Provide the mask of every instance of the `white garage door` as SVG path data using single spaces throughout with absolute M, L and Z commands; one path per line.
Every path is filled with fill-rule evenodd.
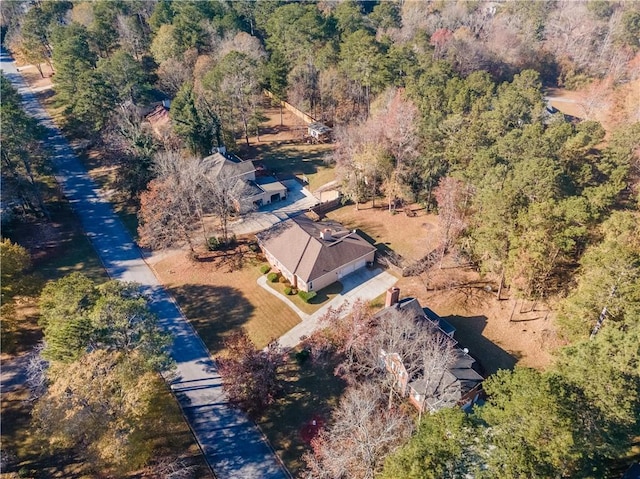
M 352 273 L 358 269 L 365 266 L 367 260 L 363 260 L 358 262 L 351 265 L 347 266 L 341 270 L 340 271 L 338 276 L 341 278 L 351 273 Z

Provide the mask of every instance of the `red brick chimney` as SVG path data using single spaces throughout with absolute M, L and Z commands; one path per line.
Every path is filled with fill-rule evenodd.
M 398 303 L 399 299 L 400 289 L 397 287 L 392 287 L 387 290 L 386 298 L 385 303 L 385 307 L 389 307 L 394 305 Z

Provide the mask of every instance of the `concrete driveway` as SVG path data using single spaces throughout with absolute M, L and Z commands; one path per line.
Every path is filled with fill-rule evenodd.
M 397 278 L 379 268 L 372 270 L 364 268 L 344 277 L 340 281 L 343 286 L 342 292 L 317 311 L 310 315 L 303 312 L 291 301 L 285 296 L 274 290 L 266 284 L 266 275 L 261 276 L 258 280 L 259 285 L 286 303 L 301 317 L 303 321 L 279 338 L 278 343 L 285 348 L 291 348 L 299 344 L 303 338 L 308 336 L 321 327 L 320 320 L 330 308 L 337 308 L 354 304 L 356 300 L 370 301 L 384 293 L 397 282 Z M 340 316 L 345 317 L 350 311 L 347 306 Z
M 23 96 L 23 103 L 27 113 L 38 119 L 47 130 L 46 143 L 50 150 L 49 161 L 56 172 L 55 177 L 78 217 L 111 278 L 140 283 L 149 298 L 152 311 L 157 315 L 160 324 L 173 338 L 170 353 L 175 362 L 175 370 L 164 375 L 176 396 L 207 462 L 215 472 L 217 479 L 288 479 L 288 474 L 256 425 L 237 409 L 231 407 L 221 386 L 221 379 L 206 347 L 191 325 L 182 314 L 174 300 L 163 287 L 143 259 L 140 251 L 115 213 L 110 203 L 100 195 L 98 188 L 42 106 L 24 83 L 9 55 L 3 49 L 0 60 L 1 70 Z
M 239 220 L 229 225 L 229 231 L 234 234 L 238 235 L 255 233 L 267 229 L 276 224 L 291 217 L 301 213 L 307 211 L 318 203 L 317 198 L 305 188 L 297 180 L 283 180 L 282 183 L 288 188 L 287 198 L 262 207 L 257 211 L 251 212 Z

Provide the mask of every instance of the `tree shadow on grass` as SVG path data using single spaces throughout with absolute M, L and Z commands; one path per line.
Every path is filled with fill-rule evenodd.
M 223 348 L 223 341 L 231 333 L 239 330 L 244 324 L 248 322 L 255 308 L 247 299 L 240 289 L 227 286 L 216 286 L 188 284 L 182 286 L 171 288 L 171 292 L 185 314 L 197 331 L 212 355 L 218 354 Z
M 288 144 L 279 145 L 271 144 L 256 144 L 249 148 L 244 147 L 240 149 L 239 154 L 244 158 L 250 158 L 262 161 L 267 168 L 277 174 L 280 173 L 301 174 L 310 175 L 316 173 L 319 168 L 326 167 L 325 158 L 328 152 L 321 149 L 305 151 L 306 150 L 295 148 L 302 143 L 294 141 Z
M 442 318 L 456 327 L 455 338 L 459 343 L 460 347 L 469 349 L 470 355 L 479 362 L 483 369 L 482 373 L 486 377 L 496 372 L 500 369 L 512 369 L 522 356 L 519 352 L 507 351 L 485 337 L 482 334 L 487 324 L 487 316 L 472 316 L 468 317 L 453 315 Z
M 302 469 L 301 455 L 310 448 L 304 441 L 301 434 L 303 428 L 314 417 L 322 417 L 327 419 L 331 411 L 336 405 L 347 384 L 335 376 L 331 365 L 324 366 L 314 364 L 309 360 L 300 365 L 295 361 L 295 350 L 285 365 L 280 374 L 283 389 L 277 401 L 273 404 L 259 421 L 260 426 L 295 478 Z

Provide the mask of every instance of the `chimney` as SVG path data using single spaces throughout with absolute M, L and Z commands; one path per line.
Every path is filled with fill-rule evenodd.
M 332 239 L 332 234 L 330 229 L 326 228 L 321 231 L 320 236 L 321 239 L 327 241 Z
M 397 287 L 392 287 L 387 290 L 385 305 L 386 308 L 390 307 L 398 303 L 399 299 L 400 289 Z

